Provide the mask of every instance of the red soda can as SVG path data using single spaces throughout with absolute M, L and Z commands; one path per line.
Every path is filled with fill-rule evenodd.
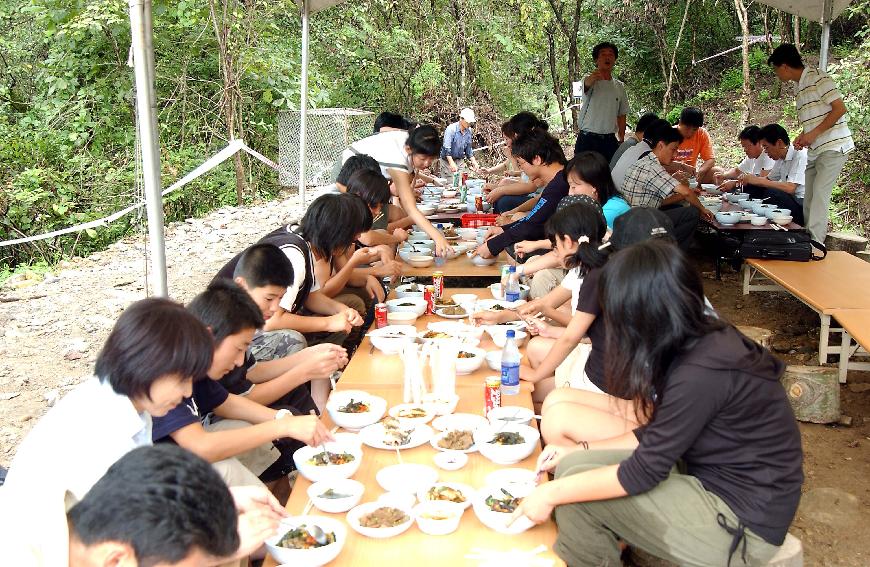
M 434 294 L 436 299 L 442 298 L 444 294 L 444 276 L 442 271 L 437 271 L 433 273 L 433 280 Z
M 426 314 L 430 314 L 434 313 L 435 309 L 435 290 L 434 286 L 430 285 L 425 287 L 424 294 L 424 298 L 426 302 Z
M 375 319 L 377 328 L 382 328 L 388 325 L 387 315 L 387 305 L 384 303 L 378 303 L 375 307 Z
M 483 211 L 483 200 L 482 195 L 478 195 L 476 196 L 475 197 L 475 207 L 477 211 Z
M 484 416 L 486 417 L 493 408 L 501 407 L 501 376 L 491 376 L 486 378 L 485 382 L 484 401 Z
M 467 184 L 468 177 L 468 173 L 467 172 L 463 172 L 462 175 L 462 184 L 463 186 Z

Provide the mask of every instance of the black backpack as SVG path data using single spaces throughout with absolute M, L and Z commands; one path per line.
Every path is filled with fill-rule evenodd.
M 824 245 L 812 239 L 808 233 L 803 231 L 752 231 L 746 235 L 740 248 L 740 255 L 745 259 L 768 259 L 796 261 L 822 260 L 827 254 L 827 250 Z M 820 251 L 822 255 L 817 257 L 814 253 L 814 248 Z

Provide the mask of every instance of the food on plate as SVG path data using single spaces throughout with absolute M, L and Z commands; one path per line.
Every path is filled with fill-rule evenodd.
M 352 397 L 346 405 L 338 407 L 338 411 L 344 413 L 355 413 L 353 414 L 364 413 L 369 411 L 369 405 L 362 401 L 355 401 Z
M 436 339 L 451 338 L 451 335 L 447 333 L 434 331 L 427 331 L 423 336 L 424 339 Z
M 459 235 L 458 234 L 454 227 L 451 226 L 446 228 L 443 231 L 443 235 L 446 237 L 456 237 Z
M 385 429 L 385 435 L 383 441 L 384 445 L 395 447 L 406 445 L 410 442 L 412 431 L 407 431 L 399 429 L 391 429 Z
M 452 300 L 453 299 L 448 298 L 440 298 L 436 300 L 436 304 L 439 306 L 453 306 L 457 304 Z
M 465 495 L 460 490 L 444 485 L 439 485 L 431 487 L 426 494 L 427 500 L 432 500 L 447 501 L 457 503 L 465 503 L 467 499 Z
M 390 507 L 383 507 L 377 509 L 370 513 L 360 517 L 359 522 L 362 527 L 371 528 L 389 528 L 398 526 L 410 520 L 408 515 L 401 510 Z
M 474 358 L 477 354 L 465 351 L 459 351 L 458 358 L 463 359 Z
M 505 445 L 515 445 L 525 443 L 525 440 L 519 433 L 507 431 L 508 432 L 497 432 L 489 442 L 490 444 Z
M 335 542 L 336 538 L 334 532 L 329 532 L 325 534 L 326 542 L 321 544 L 316 541 L 306 529 L 307 525 L 303 524 L 289 531 L 278 541 L 277 546 L 292 549 L 309 549 L 321 547 Z
M 418 407 L 413 407 L 409 408 L 405 408 L 397 412 L 396 417 L 401 418 L 416 419 L 425 417 L 428 415 L 425 409 Z
M 338 499 L 347 498 L 353 496 L 350 494 L 344 494 L 336 492 L 334 489 L 330 488 L 323 492 L 322 494 L 318 495 L 319 498 L 328 499 Z
M 505 497 L 497 498 L 493 495 L 489 496 L 485 501 L 485 503 L 493 512 L 508 513 L 513 513 L 522 501 L 522 498 L 516 498 L 504 489 L 502 487 L 500 490 Z
M 397 418 L 390 416 L 385 416 L 381 421 L 384 430 L 400 429 L 401 424 Z
M 416 304 L 412 303 L 400 303 L 395 306 L 402 307 L 416 307 Z
M 338 453 L 334 452 L 328 453 L 328 463 L 327 462 L 327 452 L 320 452 L 311 457 L 308 461 L 309 464 L 317 466 L 324 466 L 329 464 L 336 465 L 346 464 L 352 462 L 355 458 L 351 453 Z
M 416 283 L 412 283 L 411 285 L 410 283 L 406 291 L 411 292 L 418 292 L 422 291 L 420 285 Z
M 459 306 L 449 306 L 441 309 L 444 315 L 466 315 L 467 311 L 463 308 Z
M 438 446 L 445 449 L 452 450 L 467 450 L 474 444 L 472 431 L 462 430 L 457 430 L 455 431 L 450 431 L 438 441 Z
M 499 304 L 494 304 L 493 306 L 489 308 L 489 311 L 498 311 L 505 310 L 505 307 Z

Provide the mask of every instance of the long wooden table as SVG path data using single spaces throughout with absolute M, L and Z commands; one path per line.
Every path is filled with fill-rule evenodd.
M 413 564 L 417 566 L 465 566 L 480 565 L 480 560 L 465 558 L 477 548 L 502 552 L 512 550 L 528 551 L 542 544 L 548 547 L 547 553 L 539 555 L 552 560 L 555 565 L 565 565 L 551 549 L 557 535 L 555 523 L 548 522 L 517 535 L 499 534 L 480 523 L 470 507 L 464 512 L 457 532 L 444 536 L 427 536 L 415 525 L 399 536 L 382 540 L 368 538 L 357 533 L 348 526 L 348 539 L 339 556 L 329 565 L 382 567 L 386 565 Z M 367 337 L 344 371 L 336 390 L 362 389 L 386 399 L 390 408 L 402 402 L 403 365 L 398 355 L 386 355 L 376 350 L 370 353 L 371 345 Z M 439 471 L 439 481 L 463 482 L 477 489 L 483 487 L 487 474 L 503 468 L 522 468 L 533 470 L 540 448 L 526 459 L 514 465 L 505 466 L 494 464 L 479 453 L 469 454 L 469 463 L 457 471 L 444 471 L 436 468 L 432 460 L 437 451 L 427 444 L 417 448 L 401 450 L 403 462 L 428 464 Z M 385 466 L 397 464 L 396 453 L 363 446 L 363 462 L 353 478 L 363 483 L 366 489 L 361 502 L 374 501 L 384 492 L 375 479 L 376 473 Z M 460 397 L 456 412 L 483 414 L 483 381 L 485 376 L 495 374 L 484 365 L 482 369 L 468 376 L 457 376 L 456 390 Z M 289 513 L 299 515 L 308 501 L 306 492 L 311 483 L 300 476 L 296 481 L 287 506 Z M 524 384 L 519 395 L 503 398 L 503 405 L 515 405 L 532 408 L 531 389 Z M 455 293 L 477 293 L 481 299 L 490 297 L 487 289 L 449 289 L 445 291 L 448 297 Z M 417 327 L 422 330 L 432 321 L 445 319 L 431 315 L 418 318 Z M 497 348 L 486 335 L 479 346 L 488 350 Z M 313 507 L 311 513 L 343 519 L 346 514 L 326 514 Z M 274 567 L 275 562 L 268 556 L 263 567 Z M 322 418 L 328 427 L 334 426 L 327 414 Z
M 850 360 L 854 356 L 870 357 L 870 316 L 870 309 L 839 309 L 831 312 L 831 316 L 842 326 L 842 338 L 839 362 L 839 382 L 846 383 L 848 370 L 870 370 L 870 362 L 859 362 Z M 852 344 L 854 339 L 856 345 Z
M 746 295 L 753 291 L 787 291 L 819 314 L 821 325 L 819 344 L 819 362 L 824 365 L 828 355 L 840 355 L 842 345 L 829 345 L 830 332 L 842 332 L 842 328 L 831 328 L 831 316 L 835 310 L 870 309 L 870 264 L 845 252 L 832 251 L 823 260 L 806 262 L 748 259 L 744 266 L 743 294 Z M 768 283 L 752 283 L 758 279 L 768 279 Z
M 494 264 L 487 266 L 476 266 L 466 254 L 462 254 L 454 259 L 446 260 L 442 266 L 433 265 L 425 268 L 415 268 L 404 262 L 403 276 L 430 276 L 436 271 L 440 271 L 444 273 L 445 277 L 497 277 L 501 275 L 501 267 L 509 262 L 509 256 L 503 251 L 497 258 Z

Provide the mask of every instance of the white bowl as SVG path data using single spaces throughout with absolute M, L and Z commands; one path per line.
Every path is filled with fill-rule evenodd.
M 438 481 L 438 471 L 429 466 L 415 463 L 404 463 L 385 467 L 376 473 L 376 479 L 379 485 L 387 491 L 405 493 L 416 494 L 421 490 L 428 487 Z
M 387 403 L 385 399 L 361 390 L 343 390 L 332 392 L 326 404 L 327 411 L 332 421 L 340 427 L 353 430 L 357 430 L 376 422 L 382 418 L 387 408 Z M 360 413 L 352 413 L 340 411 L 340 408 L 345 407 L 351 400 L 364 403 L 369 406 L 368 411 Z
M 504 296 L 501 292 L 501 283 L 495 283 L 488 286 L 491 293 L 494 298 L 498 300 L 504 300 Z M 520 284 L 520 300 L 528 300 L 530 290 L 530 286 L 524 284 Z
M 475 489 L 466 484 L 455 482 L 436 482 L 418 491 L 416 496 L 420 503 L 431 502 L 445 502 L 455 506 L 459 506 L 463 510 L 471 506 L 473 500 L 477 493 Z M 432 489 L 440 489 L 444 487 L 455 490 L 461 494 L 461 501 L 444 500 L 440 500 L 431 496 Z
M 448 333 L 458 338 L 470 337 L 481 338 L 485 330 L 479 326 L 470 325 L 461 321 L 434 321 L 427 324 L 428 330 Z
M 519 489 L 529 491 L 537 485 L 535 470 L 520 468 L 500 468 L 488 474 L 484 480 L 484 486 L 498 486 L 511 491 L 512 486 L 519 485 L 529 488 Z
M 533 522 L 524 516 L 520 516 L 514 523 L 510 523 L 513 514 L 492 511 L 486 503 L 486 499 L 491 496 L 500 497 L 506 497 L 500 486 L 489 486 L 479 490 L 473 502 L 473 510 L 480 521 L 489 528 L 504 534 L 513 535 L 524 532 L 533 526 Z M 522 498 L 528 495 L 534 487 L 528 486 L 513 485 L 505 488 L 512 497 Z
M 422 301 L 424 294 L 424 285 L 420 284 L 403 284 L 396 287 L 396 295 L 397 299 L 414 298 L 421 299 Z M 412 291 L 415 285 L 419 291 Z
M 492 409 L 487 416 L 492 425 L 495 429 L 499 429 L 503 426 L 514 424 L 529 425 L 535 414 L 531 409 L 519 406 L 500 406 Z
M 424 204 L 418 204 L 417 209 L 425 216 L 431 215 L 435 213 L 438 207 L 434 205 Z
M 358 506 L 350 510 L 347 514 L 346 519 L 348 524 L 357 532 L 368 537 L 380 539 L 394 537 L 406 531 L 413 523 L 413 510 L 409 507 L 405 507 L 390 505 L 380 502 L 369 502 Z M 404 512 L 408 520 L 394 527 L 376 528 L 366 527 L 360 526 L 360 518 L 382 507 L 389 507 L 396 508 Z
M 411 508 L 417 503 L 416 495 L 408 493 L 398 492 L 391 492 L 389 491 L 384 493 L 375 500 L 380 503 L 388 506 L 392 506 L 398 508 Z
M 495 351 L 490 351 L 485 355 L 485 359 L 488 367 L 493 370 L 500 372 L 501 370 L 501 362 L 502 350 Z M 523 358 L 523 354 L 521 352 L 520 356 L 521 360 Z
M 421 231 L 413 230 L 408 235 L 408 240 L 430 240 L 429 235 L 425 231 Z
M 390 355 L 398 354 L 403 349 L 405 345 L 412 343 L 416 339 L 417 329 L 411 325 L 389 325 L 380 329 L 376 329 L 369 332 L 369 337 L 373 346 L 385 354 Z
M 735 224 L 741 220 L 742 213 L 734 211 L 735 212 L 719 212 L 715 213 L 715 217 L 718 222 L 724 225 L 730 225 Z
M 278 533 L 264 541 L 271 556 L 280 564 L 295 565 L 317 567 L 333 561 L 340 553 L 347 539 L 347 529 L 342 521 L 334 518 L 319 516 L 296 516 L 283 519 L 280 523 Z M 320 547 L 308 549 L 296 549 L 280 547 L 276 545 L 287 532 L 303 524 L 307 526 L 318 526 L 326 533 L 335 533 L 335 539 L 333 543 Z
M 467 463 L 468 459 L 467 454 L 455 451 L 444 451 L 436 454 L 433 458 L 434 463 L 441 469 L 449 471 L 459 470 Z
M 336 480 L 317 482 L 309 486 L 307 490 L 307 495 L 317 509 L 327 513 L 339 513 L 346 512 L 358 504 L 365 490 L 365 486 L 361 483 L 352 479 L 336 479 Z M 322 495 L 331 489 L 335 494 L 346 495 L 342 498 L 329 498 Z
M 789 215 L 782 216 L 776 216 L 771 221 L 780 226 L 784 226 L 789 224 L 793 221 L 793 217 Z
M 415 248 L 419 251 L 423 249 L 427 249 L 431 250 L 434 249 L 434 241 L 428 238 L 422 239 L 415 239 L 409 238 L 406 244 L 401 247 L 405 248 Z
M 449 502 L 442 502 L 431 501 L 427 502 L 422 502 L 413 508 L 414 515 L 418 526 L 423 533 L 434 536 L 445 535 L 452 533 L 458 528 L 464 509 L 463 508 Z
M 718 212 L 720 211 L 722 206 L 721 202 L 717 203 L 704 203 L 704 207 L 714 213 Z
M 491 337 L 493 341 L 498 347 L 503 349 L 507 340 L 507 330 L 514 330 L 515 336 L 515 343 L 519 346 L 523 344 L 524 340 L 528 337 L 528 333 L 525 331 L 519 330 L 512 326 L 508 325 L 489 325 L 485 327 L 487 332 Z
M 482 427 L 474 431 L 474 439 L 480 453 L 485 457 L 498 464 L 514 464 L 528 457 L 538 445 L 540 435 L 538 430 L 529 426 L 514 424 L 510 424 L 498 428 L 490 427 Z M 514 445 L 498 445 L 491 442 L 498 431 L 503 432 L 514 432 L 520 434 L 524 441 Z
M 389 325 L 414 325 L 418 317 L 418 314 L 414 312 L 401 312 L 397 311 L 393 312 L 387 312 L 387 321 Z
M 772 219 L 777 216 L 791 216 L 791 210 L 787 209 L 777 208 L 772 209 L 768 209 L 766 212 L 766 216 L 770 219 Z
M 761 226 L 766 225 L 768 221 L 767 217 L 760 215 L 753 215 L 750 219 L 750 223 L 754 226 Z
M 484 258 L 478 255 L 476 255 L 471 258 L 473 264 L 477 266 L 488 266 L 493 264 L 497 261 L 495 257 L 491 258 Z
M 727 193 L 726 196 L 727 200 L 733 203 L 737 203 L 743 199 L 747 199 L 751 196 L 747 193 Z
M 461 348 L 460 351 L 476 355 L 472 358 L 456 358 L 456 375 L 465 375 L 470 374 L 478 370 L 482 365 L 485 359 L 486 351 L 479 348 Z
M 300 474 L 312 482 L 349 478 L 357 471 L 361 463 L 363 455 L 361 447 L 353 445 L 334 442 L 327 442 L 324 447 L 331 453 L 350 453 L 354 458 L 349 463 L 343 464 L 313 465 L 308 460 L 324 451 L 322 446 L 313 447 L 305 446 L 298 449 L 293 453 L 293 460 Z
M 430 255 L 419 255 L 413 256 L 413 255 L 408 257 L 407 263 L 416 268 L 424 268 L 432 266 L 434 263 L 434 257 Z
M 478 229 L 472 228 L 458 228 L 457 232 L 462 240 L 472 241 L 476 240 L 478 233 Z
M 478 298 L 476 294 L 468 293 L 470 294 L 453 294 L 451 298 L 457 305 L 461 305 L 476 302 Z
M 397 312 L 407 312 L 414 313 L 418 316 L 422 316 L 426 312 L 427 303 L 424 299 L 410 298 L 401 298 L 399 299 L 395 299 L 387 300 L 386 303 L 388 309 L 388 313 Z
M 737 202 L 738 206 L 742 207 L 744 209 L 751 209 L 751 203 L 750 199 L 742 199 Z
M 422 396 L 422 402 L 424 406 L 432 411 L 434 415 L 439 416 L 452 414 L 458 404 L 459 398 L 458 394 L 454 394 L 446 399 L 442 399 L 433 393 L 427 393 Z
M 442 197 L 446 199 L 456 198 L 458 191 L 454 190 L 444 190 L 441 194 Z

